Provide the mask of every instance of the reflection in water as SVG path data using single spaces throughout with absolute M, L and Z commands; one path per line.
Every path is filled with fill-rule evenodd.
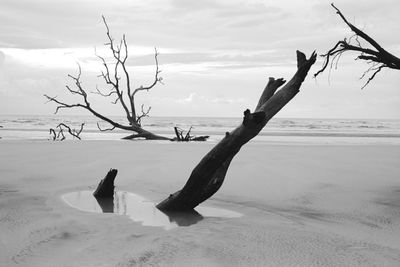
M 110 198 L 112 197 L 108 198 L 95 198 L 100 206 L 102 210 L 103 213 L 113 213 L 114 211 L 114 198 Z
M 167 216 L 168 216 L 170 223 L 175 223 L 179 226 L 189 226 L 198 222 L 202 220 L 204 217 L 199 213 L 195 210 L 191 210 L 191 211 L 180 212 L 172 211 L 160 211 L 162 212 Z
M 115 213 L 121 215 L 128 215 L 133 221 L 142 223 L 145 226 L 151 226 L 162 227 L 167 230 L 180 226 L 189 226 L 198 222 L 207 217 L 218 217 L 233 218 L 242 216 L 242 214 L 224 209 L 198 206 L 195 210 L 188 212 L 162 212 L 156 208 L 154 203 L 148 201 L 142 197 L 133 193 L 120 191 L 114 192 L 114 198 L 97 199 L 93 196 L 91 191 L 79 191 L 68 193 L 62 196 L 63 200 L 72 207 L 85 211 L 101 213 Z

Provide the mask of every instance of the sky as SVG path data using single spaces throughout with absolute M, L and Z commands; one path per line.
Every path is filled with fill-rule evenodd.
M 124 33 L 129 47 L 129 59 L 127 63 L 134 87 L 151 84 L 154 74 L 154 46 L 160 51 L 159 60 L 163 82 L 148 92 L 140 92 L 137 96 L 136 105 L 152 106 L 151 116 L 193 116 L 240 117 L 245 109 L 254 108 L 269 77 L 290 79 L 296 70 L 296 49 L 309 55 L 315 50 L 321 55 L 340 39 L 351 36 L 351 32 L 330 6 L 330 1 L 320 0 L 196 0 L 122 0 L 116 1 L 94 0 L 0 0 L 0 115 L 15 114 L 54 114 L 55 108 L 54 103 L 47 103 L 43 95 L 47 94 L 69 103 L 77 103 L 81 99 L 66 92 L 65 85 L 74 86 L 68 74 L 76 75 L 78 70 L 77 63 L 82 67 L 82 85 L 89 92 L 94 91 L 97 86 L 103 90 L 108 89 L 98 76 L 102 69 L 102 63 L 95 57 L 95 52 L 109 59 L 110 53 L 104 45 L 107 41 L 101 14 L 106 17 L 113 38 L 118 41 Z M 326 72 L 315 79 L 313 75 L 322 65 L 323 59 L 319 58 L 311 70 L 299 93 L 277 116 L 291 118 L 345 118 L 400 119 L 400 71 L 384 70 L 365 88 L 361 89 L 366 80 L 358 79 L 369 66 L 362 62 L 353 60 L 357 55 L 349 53 L 342 56 L 337 68 Z M 372 36 L 386 49 L 396 55 L 400 56 L 400 19 L 398 15 L 400 0 L 336 0 L 335 4 L 349 20 Z M 123 115 L 123 110 L 117 105 L 110 104 L 111 100 L 97 95 L 89 95 L 92 107 L 107 115 Z M 63 114 L 87 114 L 77 108 L 59 111 Z

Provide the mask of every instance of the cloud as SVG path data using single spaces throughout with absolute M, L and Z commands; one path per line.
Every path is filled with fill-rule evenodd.
M 212 98 L 209 98 L 205 96 L 200 95 L 196 93 L 191 93 L 188 97 L 184 98 L 176 99 L 173 101 L 180 104 L 188 104 L 193 105 L 193 104 L 197 105 L 206 104 L 230 104 L 243 103 L 245 99 L 241 98 L 237 98 L 237 99 L 232 98 L 228 98 L 221 96 L 216 97 Z
M 223 7 L 224 6 L 219 3 L 222 1 L 212 0 L 195 1 L 181 0 L 171 0 L 170 3 L 172 8 L 187 10 L 193 11 L 197 11 L 207 9 L 219 9 Z
M 159 54 L 159 63 L 162 68 L 171 69 L 177 69 L 177 71 L 206 71 L 212 69 L 238 69 L 257 68 L 269 66 L 283 66 L 292 63 L 294 55 L 278 54 L 273 50 L 268 51 L 255 51 L 251 52 L 245 51 L 220 51 L 198 52 L 163 53 Z M 132 57 L 128 60 L 128 64 L 134 66 L 154 66 L 154 55 L 144 55 L 140 56 Z

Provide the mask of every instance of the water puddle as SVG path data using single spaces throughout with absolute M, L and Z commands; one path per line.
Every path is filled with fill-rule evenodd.
M 208 217 L 227 218 L 235 218 L 243 216 L 240 213 L 224 209 L 203 206 L 199 206 L 191 212 L 170 212 L 166 213 L 162 212 L 155 207 L 155 203 L 150 202 L 138 195 L 128 192 L 120 191 L 116 191 L 113 198 L 98 200 L 92 195 L 93 191 L 79 191 L 68 193 L 63 195 L 62 198 L 68 205 L 83 211 L 101 213 L 112 213 L 129 216 L 129 218 L 136 222 L 140 222 L 143 226 L 150 226 L 161 227 L 167 230 L 180 226 L 188 226 L 196 223 Z

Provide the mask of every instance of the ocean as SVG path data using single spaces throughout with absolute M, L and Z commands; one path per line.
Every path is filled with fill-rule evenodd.
M 400 120 L 354 119 L 320 119 L 298 118 L 273 118 L 253 141 L 260 142 L 283 143 L 313 143 L 320 144 L 335 143 L 368 144 L 373 143 L 400 144 Z M 92 116 L 52 115 L 45 116 L 41 115 L 0 115 L 0 134 L 1 140 L 29 140 L 44 141 L 52 139 L 49 133 L 50 128 L 55 129 L 60 122 L 78 130 L 82 122 L 86 124 L 81 135 L 82 140 L 118 140 L 131 133 L 117 129 L 112 131 L 100 132 L 97 127 L 98 121 L 102 128 L 109 128 L 107 124 Z M 192 134 L 197 136 L 204 135 L 210 135 L 209 142 L 215 142 L 221 139 L 227 131 L 231 131 L 242 122 L 242 118 L 191 117 L 152 117 L 144 119 L 143 124 L 144 128 L 155 133 L 171 137 L 175 136 L 172 128 L 176 126 L 186 131 L 192 126 Z M 115 116 L 111 119 L 124 123 L 124 116 Z M 66 134 L 67 139 L 72 140 L 72 137 Z

